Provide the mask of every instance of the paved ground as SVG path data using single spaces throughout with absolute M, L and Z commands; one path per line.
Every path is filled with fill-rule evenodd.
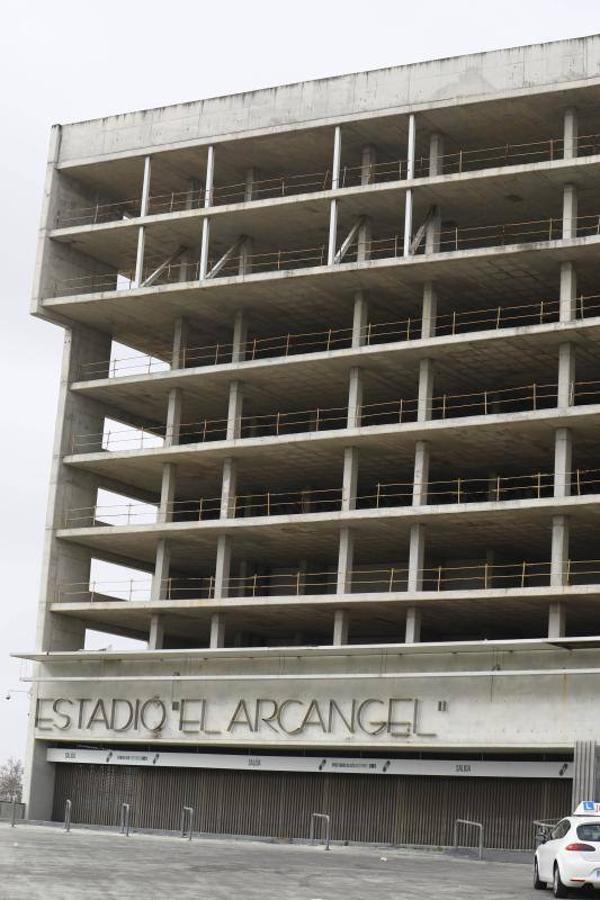
M 331 851 L 303 845 L 266 844 L 257 842 L 195 839 L 191 844 L 178 838 L 134 834 L 128 838 L 110 833 L 76 829 L 69 834 L 50 827 L 22 825 L 13 830 L 7 823 L 0 823 L 0 900 L 139 900 L 295 900 L 481 900 L 539 899 L 541 895 L 531 888 L 529 866 L 517 863 L 478 861 L 451 858 L 443 854 L 364 847 L 333 847 Z

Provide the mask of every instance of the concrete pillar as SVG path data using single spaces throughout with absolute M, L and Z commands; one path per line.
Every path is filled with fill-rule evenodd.
M 425 253 L 429 254 L 439 252 L 440 248 L 441 220 L 441 213 L 439 207 L 436 206 L 434 211 L 426 227 L 425 244 Z
M 570 429 L 562 427 L 555 430 L 554 478 L 554 495 L 557 499 L 571 496 L 572 449 L 572 433 Z
M 225 646 L 225 617 L 223 613 L 215 613 L 211 615 L 210 624 L 210 641 L 209 645 L 211 649 L 217 649 Z
M 169 391 L 168 400 L 165 441 L 165 446 L 171 446 L 179 444 L 182 414 L 183 393 L 181 388 L 174 388 Z
M 246 172 L 245 184 L 244 201 L 247 202 L 252 201 L 256 195 L 256 189 L 257 173 L 255 167 L 249 167 Z
M 239 310 L 235 315 L 234 321 L 232 343 L 232 363 L 240 363 L 245 359 L 247 338 L 247 318 L 243 310 Z
M 337 249 L 338 199 L 331 199 L 330 210 L 329 237 L 328 244 L 328 265 L 333 265 Z M 334 133 L 334 141 L 332 167 L 332 179 L 331 186 L 332 190 L 337 190 L 340 186 L 341 146 L 341 130 L 340 126 L 336 126 Z
M 138 235 L 134 281 L 133 287 L 139 287 L 143 280 L 143 275 L 145 244 L 145 226 L 140 225 L 138 229 Z M 140 204 L 140 217 L 145 217 L 148 211 L 150 192 L 151 164 L 151 156 L 146 156 L 144 160 L 144 169 L 142 190 Z
M 414 178 L 415 166 L 416 137 L 416 122 L 414 114 L 410 114 L 408 122 L 407 170 L 407 180 L 411 180 Z M 413 189 L 409 188 L 406 192 L 405 199 L 404 243 L 403 250 L 404 257 L 410 255 L 410 246 L 412 239 L 413 197 Z
M 356 508 L 356 501 L 358 476 L 359 454 L 358 447 L 345 447 L 344 452 L 343 479 L 342 486 L 342 498 L 341 507 L 342 511 L 348 511 Z
M 571 343 L 564 343 L 559 346 L 558 373 L 557 404 L 559 410 L 573 405 L 576 370 L 576 365 L 575 346 Z
M 576 303 L 577 281 L 576 271 L 572 262 L 561 262 L 560 279 L 560 287 L 559 318 L 561 322 L 569 322 L 576 318 Z
M 251 273 L 252 268 L 252 262 L 254 243 L 250 237 L 244 237 L 240 245 L 238 273 L 241 276 Z
M 332 645 L 337 646 L 345 645 L 348 643 L 349 621 L 348 611 L 344 609 L 336 609 L 334 615 L 333 636 Z
M 427 503 L 428 495 L 429 472 L 430 460 L 430 447 L 428 442 L 424 441 L 417 441 L 415 447 L 413 487 L 413 496 L 412 501 L 413 505 L 423 505 Z
M 432 415 L 432 407 L 434 384 L 434 364 L 432 359 L 426 358 L 420 361 L 419 373 L 418 400 L 417 418 L 418 422 L 424 422 L 430 420 Z
M 173 463 L 164 463 L 162 468 L 161 493 L 158 520 L 161 522 L 168 522 L 173 520 L 175 498 L 176 476 L 176 465 Z
M 574 745 L 573 764 L 573 769 L 572 773 L 573 779 L 571 809 L 575 809 L 578 804 L 585 800 L 596 799 L 600 792 L 600 746 L 594 741 L 576 741 Z
M 415 643 L 420 642 L 421 626 L 421 609 L 418 607 L 409 607 L 406 611 L 405 634 L 405 643 Z
M 223 534 L 218 537 L 217 546 L 215 572 L 215 576 L 214 599 L 221 599 L 229 596 L 229 583 L 231 567 L 231 537 Z
M 353 320 L 352 333 L 352 348 L 356 349 L 364 345 L 367 341 L 368 313 L 368 303 L 364 291 L 357 291 L 354 295 Z
M 357 428 L 361 426 L 361 421 L 363 398 L 363 383 L 362 370 L 357 367 L 351 367 L 349 375 L 349 387 L 348 400 L 347 423 L 347 428 Z
M 150 621 L 150 628 L 148 642 L 148 650 L 158 650 L 164 648 L 164 618 L 162 615 L 156 614 L 151 616 Z
M 243 392 L 241 382 L 237 381 L 230 382 L 227 422 L 226 440 L 235 440 L 239 438 L 241 433 L 241 424 L 243 401 Z
M 152 579 L 151 592 L 151 602 L 157 602 L 169 596 L 170 558 L 170 554 L 169 547 L 165 539 L 160 539 L 157 544 L 154 574 Z
M 432 133 L 430 137 L 429 173 L 430 178 L 443 174 L 444 136 L 439 133 Z
M 437 305 L 437 294 L 434 286 L 430 281 L 424 285 L 422 303 L 422 313 L 421 338 L 424 339 L 435 337 L 436 329 Z
M 577 234 L 578 200 L 577 186 L 574 184 L 567 184 L 564 186 L 563 197 L 562 237 L 564 239 L 576 238 Z
M 552 517 L 551 571 L 550 582 L 551 586 L 562 586 L 568 583 L 569 579 L 569 522 L 567 517 L 563 515 L 557 515 Z
M 373 167 L 376 163 L 376 147 L 371 144 L 363 145 L 361 157 L 361 185 L 367 185 L 372 183 L 374 179 Z
M 548 639 L 559 638 L 566 636 L 566 611 L 565 604 L 560 601 L 553 601 L 549 604 L 548 615 Z
M 577 156 L 578 120 L 577 111 L 574 107 L 566 108 L 564 113 L 563 128 L 564 150 L 563 155 L 566 160 Z
M 203 220 L 199 273 L 200 280 L 205 279 L 207 274 L 208 266 L 210 235 L 210 217 L 206 214 Z M 211 144 L 207 149 L 207 166 L 205 183 L 204 206 L 206 208 L 212 207 L 213 199 L 214 173 L 214 148 Z
M 354 552 L 354 537 L 350 528 L 346 527 L 342 527 L 340 531 L 339 542 L 337 584 L 336 592 L 339 596 L 351 592 L 352 575 Z
M 224 460 L 223 469 L 220 511 L 220 518 L 230 518 L 235 516 L 237 485 L 237 467 L 235 459 L 229 457 Z
M 370 217 L 364 217 L 362 224 L 359 226 L 357 236 L 357 261 L 360 262 L 364 261 L 370 257 L 372 233 L 372 221 Z
M 425 526 L 421 524 L 413 524 L 410 529 L 409 548 L 408 577 L 407 591 L 413 592 L 422 590 L 425 547 Z
M 175 320 L 174 329 L 172 350 L 171 367 L 173 369 L 185 368 L 186 362 L 185 358 L 186 352 L 189 342 L 189 327 L 186 319 L 180 317 Z

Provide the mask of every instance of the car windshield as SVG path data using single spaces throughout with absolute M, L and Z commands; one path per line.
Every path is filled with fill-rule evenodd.
M 600 823 L 589 823 L 585 824 L 582 824 L 577 827 L 577 835 L 581 840 L 597 842 L 600 842 Z

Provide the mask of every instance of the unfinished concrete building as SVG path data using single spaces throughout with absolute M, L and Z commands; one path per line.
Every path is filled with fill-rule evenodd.
M 37 644 L 32 654 L 34 699 L 28 766 L 30 817 L 60 818 L 69 797 L 75 821 L 113 823 L 125 801 L 139 826 L 176 828 L 182 806 L 194 807 L 197 830 L 306 837 L 312 812 L 330 814 L 334 839 L 448 844 L 455 817 L 482 821 L 488 846 L 529 846 L 531 819 L 558 816 L 595 788 L 596 699 L 600 685 L 600 458 L 600 36 L 315 81 L 57 127 L 52 132 L 34 295 L 34 313 L 66 329 Z M 144 641 L 136 649 L 86 650 L 89 629 Z

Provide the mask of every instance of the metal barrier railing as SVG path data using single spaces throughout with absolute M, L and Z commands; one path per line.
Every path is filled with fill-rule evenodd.
M 457 225 L 451 229 L 443 229 L 436 235 L 435 246 L 429 248 L 423 240 L 413 253 L 443 253 L 535 242 L 542 243 L 563 239 L 563 220 L 561 216 L 515 222 L 473 226 Z M 240 254 L 232 253 L 218 260 L 210 258 L 209 272 L 214 265 L 213 278 L 244 276 L 265 272 L 275 272 L 328 265 L 328 247 L 324 244 L 312 247 L 280 249 Z M 50 295 L 56 297 L 90 293 L 129 290 L 139 286 L 134 280 L 133 260 L 128 260 L 121 271 L 77 276 L 55 282 Z M 342 258 L 344 263 L 361 263 L 358 257 L 359 246 L 365 250 L 365 260 L 392 259 L 404 256 L 404 235 L 398 232 L 390 236 L 370 239 L 366 244 L 359 236 L 349 243 Z M 199 263 L 165 263 L 164 259 L 159 262 L 160 273 L 155 269 L 156 261 L 147 264 L 148 274 L 152 276 L 152 287 L 169 283 L 199 281 Z M 600 214 L 587 214 L 574 219 L 573 237 L 600 235 Z M 241 265 L 245 273 L 239 276 Z
M 418 398 L 412 397 L 368 403 L 353 407 L 346 406 L 306 409 L 241 417 L 237 420 L 238 430 L 235 440 L 268 436 L 278 437 L 296 433 L 305 433 L 410 423 L 417 422 Z M 504 415 L 557 408 L 558 382 L 535 383 L 456 394 L 446 393 L 431 397 L 428 421 L 473 416 Z M 227 418 L 182 423 L 177 427 L 155 424 L 91 433 L 77 433 L 72 436 L 71 453 L 90 453 L 104 451 L 126 451 L 162 447 L 165 440 L 181 444 L 205 443 L 211 441 L 223 441 L 227 439 Z M 569 403 L 582 405 L 600 402 L 600 380 L 574 382 L 570 384 Z
M 493 564 L 488 562 L 471 565 L 452 566 L 444 565 L 422 567 L 418 572 L 421 586 L 415 592 L 442 593 L 446 591 L 523 590 L 550 586 L 552 574 L 563 589 L 580 585 L 600 585 L 600 560 L 569 560 L 553 571 L 549 560 Z M 246 576 L 232 576 L 226 581 L 227 597 L 261 598 L 292 596 L 302 600 L 307 595 L 334 594 L 337 586 L 337 565 L 327 570 L 311 572 L 304 569 L 274 574 L 254 574 Z M 151 602 L 152 590 L 149 580 L 128 579 L 117 582 L 85 582 L 63 583 L 58 588 L 57 603 L 133 602 Z M 348 593 L 400 593 L 408 591 L 408 567 L 404 565 L 376 568 L 356 568 L 348 572 L 347 589 Z M 205 576 L 184 578 L 170 577 L 161 581 L 160 602 L 214 598 L 215 576 Z
M 498 306 L 485 309 L 458 311 L 440 315 L 432 319 L 425 317 L 424 322 L 434 325 L 435 337 L 440 338 L 473 332 L 496 331 L 511 327 L 534 327 L 559 321 L 559 300 L 546 299 L 531 304 L 515 306 Z M 353 328 L 329 329 L 317 332 L 290 333 L 248 340 L 241 345 L 238 363 L 305 354 L 327 353 L 352 347 Z M 154 374 L 173 370 L 161 357 L 138 355 L 119 357 L 82 364 L 78 374 L 78 380 L 89 380 Z M 369 323 L 359 330 L 359 348 L 375 345 L 410 341 L 421 339 L 423 321 L 418 316 L 401 320 Z M 195 347 L 184 348 L 181 353 L 179 368 L 209 367 L 232 363 L 234 343 L 219 343 Z M 600 294 L 585 295 L 580 294 L 574 303 L 575 321 L 600 314 Z M 165 346 L 162 351 L 165 358 L 171 356 L 171 348 Z
M 131 808 L 129 803 L 121 803 L 120 826 L 120 834 L 125 836 L 129 836 L 130 830 L 130 818 Z
M 464 173 L 489 168 L 561 159 L 565 148 L 563 138 L 549 138 L 544 140 L 524 143 L 509 143 L 491 147 L 461 148 L 440 155 L 437 160 L 440 174 Z M 256 180 L 250 187 L 245 181 L 213 187 L 211 198 L 214 206 L 283 197 L 326 190 L 331 187 L 331 171 L 326 168 L 317 172 L 294 174 L 283 174 Z M 68 227 L 103 223 L 140 216 L 141 200 L 137 198 L 65 209 L 57 214 L 56 227 Z M 407 158 L 400 158 L 363 165 L 341 167 L 340 188 L 403 180 L 407 177 Z M 192 189 L 182 191 L 175 191 L 149 196 L 148 215 L 157 215 L 204 207 L 205 189 Z M 575 142 L 575 151 L 578 157 L 600 152 L 600 134 L 579 135 Z M 415 160 L 415 178 L 430 177 L 430 155 L 418 155 Z
M 194 814 L 195 812 L 193 807 L 184 806 L 181 813 L 180 826 L 181 837 L 190 841 L 192 840 L 193 826 Z
M 329 814 L 315 813 L 311 813 L 310 830 L 310 841 L 313 845 L 315 841 L 315 825 L 317 821 L 321 822 L 325 831 L 324 837 L 321 839 L 325 845 L 325 850 L 330 850 L 330 830 L 331 822 Z
M 500 503 L 515 500 L 551 498 L 558 487 L 568 488 L 568 496 L 584 496 L 600 492 L 600 468 L 589 469 L 579 468 L 562 477 L 553 472 L 538 472 L 507 476 L 494 475 L 478 478 L 460 477 L 438 481 L 377 482 L 373 491 L 349 497 L 350 504 L 354 509 L 378 509 L 412 505 L 416 493 L 420 498 L 418 505 L 435 505 L 477 503 Z M 228 518 L 313 514 L 318 513 L 326 514 L 340 510 L 344 496 L 343 487 L 336 488 L 264 493 L 232 496 L 229 502 Z M 67 512 L 65 526 L 74 528 L 158 524 L 158 508 L 132 502 L 126 504 L 98 505 L 72 509 Z M 166 516 L 163 522 L 203 521 L 220 520 L 221 497 L 209 498 L 193 498 L 171 502 L 165 506 Z
M 453 849 L 456 850 L 459 848 L 458 841 L 458 835 L 459 825 L 478 829 L 478 856 L 481 861 L 483 857 L 483 839 L 484 827 L 482 823 L 472 821 L 464 819 L 456 819 L 454 824 L 453 841 Z M 467 845 L 462 845 L 467 849 Z

